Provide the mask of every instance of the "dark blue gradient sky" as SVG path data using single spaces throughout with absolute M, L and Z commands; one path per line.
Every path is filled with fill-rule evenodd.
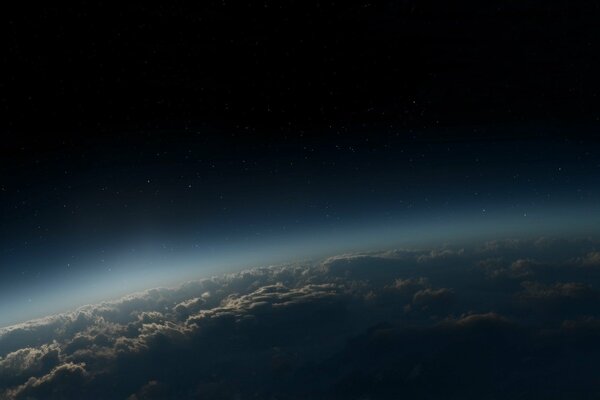
M 464 130 L 484 132 L 483 138 L 460 139 L 460 130 L 449 132 L 405 132 L 361 135 L 360 129 L 347 136 L 312 136 L 255 143 L 236 132 L 208 143 L 198 132 L 167 143 L 156 140 L 160 135 L 134 135 L 118 146 L 79 146 L 76 152 L 63 151 L 61 147 L 28 161 L 26 166 L 4 176 L 2 187 L 2 239 L 0 280 L 4 322 L 36 316 L 131 291 L 263 263 L 292 261 L 351 251 L 526 235 L 595 234 L 600 220 L 598 179 L 600 166 L 596 156 L 600 146 L 593 139 L 569 137 L 564 128 L 543 125 Z M 136 147 L 137 139 L 146 139 Z M 500 133 L 510 132 L 508 139 Z

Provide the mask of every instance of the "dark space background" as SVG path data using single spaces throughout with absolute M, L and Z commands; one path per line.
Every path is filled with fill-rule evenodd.
M 82 130 L 113 139 L 126 131 L 178 128 L 177 136 L 186 137 L 180 130 L 210 126 L 235 128 L 252 133 L 285 131 L 297 137 L 302 129 L 318 129 L 321 136 L 329 130 L 368 124 L 392 125 L 397 129 L 516 123 L 544 120 L 595 122 L 597 115 L 597 3 L 528 1 L 439 3 L 435 1 L 349 2 L 235 2 L 209 1 L 195 4 L 176 2 L 156 7 L 141 1 L 115 7 L 96 1 L 70 7 L 43 6 L 4 11 L 4 50 L 3 108 L 10 117 L 2 122 L 16 135 L 29 127 L 57 134 L 84 143 Z M 61 140 L 47 140 L 60 148 Z
M 162 4 L 85 2 L 72 6 L 20 4 L 2 5 L 0 72 L 0 327 L 180 279 L 211 273 L 280 260 L 290 261 L 351 251 L 397 247 L 446 235 L 440 242 L 466 241 L 478 236 L 492 240 L 559 235 L 566 240 L 593 240 L 587 248 L 560 260 L 569 265 L 593 265 L 600 212 L 599 168 L 600 6 L 592 1 L 443 2 L 439 1 L 225 1 L 173 2 Z M 556 304 L 546 306 L 542 320 L 528 321 L 513 309 L 501 308 L 522 290 L 563 293 L 595 285 L 592 276 L 569 274 L 521 285 L 498 286 L 471 276 L 482 287 L 476 297 L 468 288 L 469 300 L 457 308 L 449 308 L 425 324 L 435 343 L 439 323 L 448 318 L 458 324 L 472 312 L 517 323 L 534 324 L 536 335 L 578 318 L 595 324 L 595 306 L 574 314 L 554 312 Z M 0 367 L 0 388 L 24 384 L 29 379 L 82 373 L 87 383 L 96 376 L 94 360 L 83 373 L 68 349 L 56 349 L 56 360 L 30 372 L 25 366 L 34 359 L 17 350 L 49 344 L 50 338 L 0 351 L 0 366 L 19 355 L 21 375 L 6 380 Z M 351 389 L 355 396 L 433 398 L 418 385 L 406 392 L 393 385 L 395 373 L 344 377 L 362 388 Z M 575 377 L 584 367 L 582 359 L 569 356 L 569 346 L 552 342 L 557 375 Z M 492 399 L 529 392 L 508 379 L 503 369 L 479 373 L 503 387 L 487 392 Z M 360 311 L 354 331 L 338 326 L 334 336 L 343 342 L 380 323 L 396 325 L 396 314 L 363 322 Z M 156 398 L 195 396 L 195 390 L 175 394 L 159 373 L 140 373 L 139 380 L 156 381 L 146 390 L 157 390 Z M 336 362 L 306 365 L 287 392 L 291 399 L 307 377 L 330 373 Z M 112 341 L 85 345 L 93 352 L 145 334 L 140 321 L 126 333 L 104 333 Z M 590 371 L 586 388 L 563 395 L 574 380 L 557 381 L 558 398 L 576 398 L 595 389 Z M 269 398 L 265 392 L 245 387 L 221 397 Z M 520 332 L 528 341 L 518 342 L 535 362 L 543 363 L 533 347 L 535 334 Z M 145 396 L 141 384 L 96 396 Z M 503 292 L 498 304 L 476 311 L 471 307 L 493 292 Z M 406 333 L 388 331 L 385 348 L 396 349 Z M 195 325 L 188 315 L 166 318 L 180 330 Z M 92 389 L 57 393 L 53 396 L 94 398 Z M 472 341 L 493 341 L 498 333 L 484 329 Z M 527 363 L 526 371 L 542 381 L 550 375 Z M 333 396 L 324 382 L 313 393 L 316 399 Z M 227 293 L 241 296 L 261 287 L 250 285 Z M 49 397 L 25 389 L 3 395 Z M 451 369 L 441 361 L 432 382 Z M 76 329 L 59 340 L 64 343 L 85 332 Z M 414 364 L 404 377 L 420 375 Z M 178 302 L 202 295 L 185 293 Z M 337 283 L 329 274 L 318 282 Z M 133 309 L 131 318 L 138 318 L 142 309 Z M 100 329 L 96 320 L 84 329 Z M 447 281 L 435 287 L 454 288 Z M 528 259 L 527 251 L 513 258 Z M 438 290 L 426 285 L 418 290 Z

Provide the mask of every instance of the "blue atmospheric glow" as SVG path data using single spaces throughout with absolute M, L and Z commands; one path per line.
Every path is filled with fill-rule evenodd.
M 0 326 L 40 317 L 157 286 L 172 286 L 185 281 L 260 265 L 282 263 L 321 258 L 345 252 L 378 250 L 399 247 L 438 246 L 442 244 L 456 244 L 509 237 L 593 235 L 600 231 L 599 207 L 594 205 L 583 207 L 579 204 L 573 211 L 567 207 L 546 207 L 543 212 L 538 209 L 480 210 L 441 214 L 424 217 L 356 221 L 352 224 L 336 225 L 326 228 L 297 231 L 286 235 L 263 237 L 224 243 L 190 243 L 190 240 L 179 239 L 176 247 L 165 246 L 165 241 L 149 240 L 135 253 L 124 251 L 106 255 L 102 262 L 88 260 L 98 265 L 79 272 L 75 271 L 2 295 L 0 306 Z

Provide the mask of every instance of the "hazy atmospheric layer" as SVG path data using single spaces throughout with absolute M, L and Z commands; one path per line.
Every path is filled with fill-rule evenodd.
M 423 212 L 413 217 L 355 219 L 354 225 L 349 223 L 288 232 L 284 234 L 259 236 L 251 239 L 223 241 L 221 237 L 199 244 L 192 240 L 161 237 L 148 238 L 144 241 L 130 242 L 120 249 L 98 249 L 80 254 L 76 259 L 69 258 L 58 260 L 52 258 L 52 252 L 31 254 L 39 265 L 37 275 L 26 279 L 27 284 L 3 282 L 4 287 L 0 294 L 0 327 L 116 297 L 153 287 L 174 285 L 186 281 L 262 265 L 322 258 L 349 251 L 370 251 L 395 247 L 434 246 L 444 243 L 464 246 L 475 241 L 496 239 L 500 237 L 533 237 L 543 235 L 583 236 L 597 232 L 597 217 L 600 213 L 596 204 L 580 204 L 572 209 L 562 203 L 542 208 L 517 207 L 467 208 L 450 213 Z M 16 259 L 12 267 L 13 274 L 23 268 Z

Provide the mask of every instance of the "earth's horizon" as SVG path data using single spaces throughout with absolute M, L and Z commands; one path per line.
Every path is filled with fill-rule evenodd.
M 0 329 L 0 399 L 86 398 L 91 399 L 126 398 L 131 400 L 177 398 L 246 399 L 352 399 L 437 398 L 460 399 L 539 397 L 560 399 L 570 395 L 581 399 L 600 390 L 592 360 L 600 351 L 595 339 L 600 331 L 600 241 L 596 239 L 565 239 L 541 237 L 537 239 L 510 239 L 484 242 L 470 247 L 445 247 L 345 254 L 316 262 L 260 267 L 185 283 L 175 288 L 157 288 Z

